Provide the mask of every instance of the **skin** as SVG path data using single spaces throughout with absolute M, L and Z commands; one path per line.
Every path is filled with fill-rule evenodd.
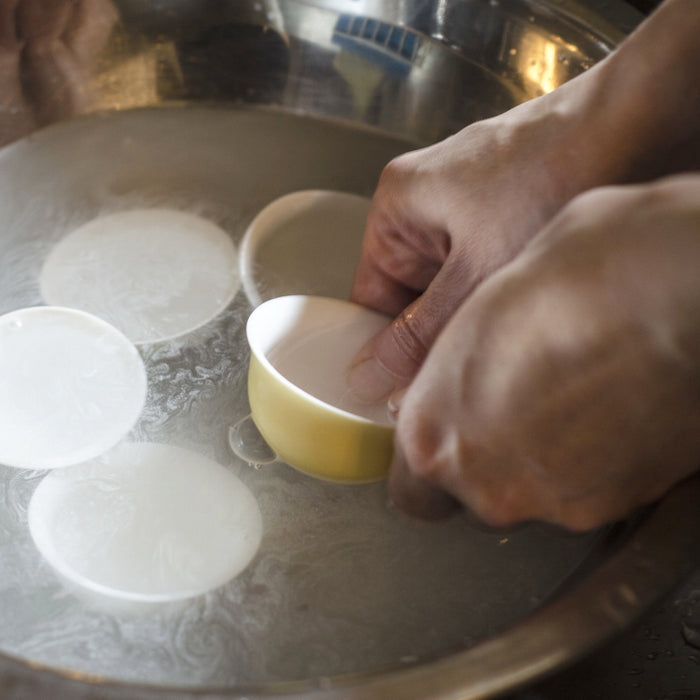
M 700 327 L 700 294 L 686 268 L 698 267 L 700 252 L 692 239 L 698 236 L 700 188 L 697 178 L 656 182 L 661 176 L 700 168 L 700 87 L 689 67 L 700 64 L 700 4 L 691 0 L 668 0 L 617 51 L 593 69 L 550 94 L 468 128 L 437 145 L 399 157 L 385 169 L 373 201 L 352 294 L 354 300 L 396 316 L 394 323 L 360 352 L 349 375 L 349 385 L 359 398 L 374 401 L 387 398 L 398 417 L 395 456 L 389 482 L 392 499 L 408 512 L 427 517 L 445 514 L 456 499 L 488 524 L 500 527 L 535 519 L 582 531 L 624 516 L 640 504 L 651 501 L 693 471 L 699 450 L 694 366 L 685 346 L 700 330 L 686 327 L 690 317 Z M 613 183 L 629 186 L 596 189 Z
M 499 528 L 530 520 L 544 521 L 580 532 L 619 518 L 655 498 L 697 469 L 700 450 L 700 282 L 697 273 L 700 249 L 700 175 L 635 187 L 596 189 L 576 199 L 546 226 L 515 260 L 494 274 L 460 307 L 437 340 L 400 408 L 397 430 L 401 452 L 390 478 L 394 502 L 412 511 L 426 498 L 424 481 L 458 499 L 485 523 Z
M 109 0 L 0 0 L 0 132 L 0 145 L 21 137 L 44 125 L 85 112 L 91 106 L 90 70 L 96 57 L 106 42 L 118 18 L 116 10 Z

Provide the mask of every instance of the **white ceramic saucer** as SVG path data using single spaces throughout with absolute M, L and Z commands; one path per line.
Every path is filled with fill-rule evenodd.
M 247 487 L 223 466 L 197 453 L 173 446 L 155 443 L 122 443 L 108 453 L 85 464 L 50 473 L 38 486 L 31 500 L 28 513 L 30 532 L 39 551 L 61 576 L 91 593 L 129 601 L 150 603 L 173 601 L 204 593 L 223 584 L 241 572 L 254 557 L 262 538 L 262 521 L 257 502 Z
M 90 221 L 66 236 L 54 247 L 45 261 L 40 277 L 41 294 L 47 303 L 88 311 L 117 327 L 135 343 L 152 342 L 177 337 L 207 323 L 228 305 L 240 286 L 235 246 L 227 233 L 211 222 L 189 213 L 166 209 L 141 209 L 112 213 Z
M 95 457 L 116 444 L 135 424 L 145 403 L 147 383 L 144 365 L 135 347 L 124 335 L 102 320 L 80 311 L 50 307 L 32 307 L 0 316 L 0 464 L 35 469 L 48 469 L 67 466 Z

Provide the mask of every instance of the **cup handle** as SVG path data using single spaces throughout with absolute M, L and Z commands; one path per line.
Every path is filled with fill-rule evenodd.
M 229 445 L 235 455 L 257 469 L 265 465 L 270 464 L 278 460 L 278 456 L 266 442 L 258 430 L 250 413 L 229 428 Z

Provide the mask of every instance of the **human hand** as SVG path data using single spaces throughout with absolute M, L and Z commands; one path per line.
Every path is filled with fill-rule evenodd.
M 400 405 L 396 435 L 396 452 L 389 479 L 391 499 L 400 507 L 421 516 L 437 515 L 456 498 L 488 525 L 502 527 L 529 520 L 545 521 L 580 532 L 626 516 L 636 507 L 651 502 L 700 466 L 700 276 L 700 175 L 688 175 L 649 185 L 598 189 L 576 198 L 528 245 L 518 258 L 493 275 L 461 306 L 438 339 Z
M 394 323 L 361 351 L 347 380 L 359 398 L 374 402 L 409 384 L 441 329 L 466 297 L 489 275 L 514 257 L 539 229 L 576 194 L 601 185 L 647 180 L 700 167 L 700 134 L 697 116 L 700 110 L 700 87 L 692 67 L 700 60 L 697 32 L 700 25 L 700 4 L 695 0 L 669 0 L 606 60 L 553 92 L 519 106 L 501 116 L 472 125 L 438 145 L 399 157 L 384 171 L 372 204 L 352 292 L 353 300 L 396 316 Z
M 351 388 L 359 398 L 374 402 L 409 384 L 440 331 L 465 298 L 495 270 L 515 256 L 527 242 L 582 185 L 575 181 L 576 168 L 567 170 L 567 134 L 560 130 L 558 139 L 551 139 L 560 115 L 549 113 L 547 103 L 535 102 L 520 106 L 501 116 L 472 125 L 437 145 L 400 156 L 385 168 L 373 199 L 351 295 L 352 300 L 396 317 L 389 328 L 370 342 L 356 358 L 348 380 Z
M 48 123 L 86 111 L 90 105 L 92 97 L 89 75 L 95 58 L 105 43 L 118 17 L 117 12 L 110 0 L 0 0 L 0 85 L 2 116 L 0 123 L 0 143 L 6 143 Z

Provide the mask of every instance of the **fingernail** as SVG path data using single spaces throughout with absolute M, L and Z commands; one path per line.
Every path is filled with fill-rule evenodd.
M 375 403 L 388 397 L 395 388 L 395 382 L 393 377 L 373 356 L 349 368 L 346 380 L 350 392 L 356 399 L 365 403 Z
M 393 422 L 397 422 L 399 413 L 403 400 L 408 389 L 408 386 L 393 391 L 389 397 L 387 403 L 387 409 L 390 417 Z

